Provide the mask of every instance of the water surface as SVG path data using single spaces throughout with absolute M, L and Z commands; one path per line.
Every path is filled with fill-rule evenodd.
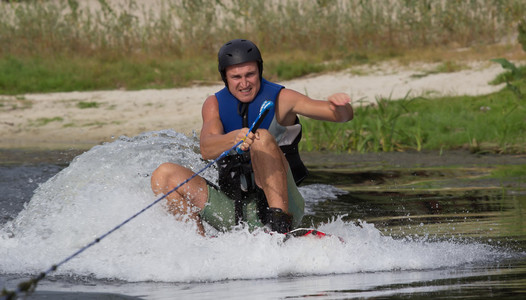
M 498 189 L 472 189 L 465 181 L 462 189 L 424 188 L 418 182 L 444 177 L 458 183 L 465 171 L 433 170 L 423 174 L 421 167 L 410 181 L 405 174 L 416 171 L 394 166 L 369 169 L 361 164 L 321 164 L 311 168 L 311 177 L 300 190 L 307 202 L 304 226 L 313 226 L 344 239 L 344 244 L 337 238 L 295 240 L 282 244 L 279 237 L 259 232 L 252 233 L 243 228 L 212 238 L 199 237 L 190 225 L 178 222 L 159 203 L 41 281 L 33 297 L 102 299 L 116 296 L 149 299 L 246 299 L 248 294 L 253 299 L 303 298 L 332 299 L 383 297 L 466 297 L 470 296 L 508 298 L 523 296 L 526 276 L 524 190 L 521 182 Z M 146 133 L 135 138 L 124 138 L 96 147 L 65 162 L 52 159 L 66 157 L 72 153 L 38 154 L 48 158 L 5 163 L 0 166 L 0 273 L 0 284 L 8 289 L 62 260 L 157 199 L 149 189 L 149 175 L 161 162 L 170 161 L 183 164 L 197 171 L 207 164 L 199 158 L 197 140 L 171 131 Z M 215 169 L 207 169 L 202 175 L 212 181 L 216 180 Z

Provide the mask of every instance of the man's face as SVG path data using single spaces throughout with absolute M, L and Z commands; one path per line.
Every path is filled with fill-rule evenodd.
M 240 101 L 246 103 L 251 102 L 255 97 L 260 89 L 261 83 L 259 76 L 259 72 L 257 62 L 253 61 L 240 64 L 233 65 L 226 68 L 226 77 L 228 85 L 228 88 L 232 95 L 236 97 Z

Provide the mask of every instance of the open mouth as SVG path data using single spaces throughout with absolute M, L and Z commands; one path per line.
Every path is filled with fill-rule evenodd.
M 247 88 L 243 89 L 240 89 L 239 91 L 244 94 L 247 94 L 251 92 L 252 90 L 252 88 Z

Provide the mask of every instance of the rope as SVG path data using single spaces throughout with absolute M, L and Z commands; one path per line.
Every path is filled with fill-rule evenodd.
M 88 244 L 66 258 L 38 275 L 38 276 L 31 279 L 20 283 L 15 291 L 9 291 L 3 288 L 1 295 L 3 300 L 9 300 L 16 299 L 17 295 L 22 292 L 26 292 L 28 294 L 32 293 L 36 288 L 38 283 L 44 278 L 52 272 L 56 271 L 60 267 L 96 244 L 134 219 L 177 190 L 182 186 L 194 178 L 207 169 L 219 160 L 225 157 L 231 151 L 238 149 L 239 145 L 246 139 L 242 139 L 229 149 L 225 151 L 218 157 L 214 160 L 175 187 L 171 190 L 148 205 L 104 234 L 98 237 Z M 255 132 L 261 123 L 262 120 L 266 115 L 268 111 L 273 105 L 273 103 L 269 104 L 265 103 L 262 105 L 260 113 L 250 128 L 245 137 L 246 138 L 251 131 Z
M 12 291 L 2 290 L 2 299 L 7 300 L 16 299 L 17 294 L 22 292 L 31 293 L 36 289 L 37 283 L 52 272 L 56 271 L 60 267 L 85 251 L 98 243 L 108 236 L 122 227 L 137 217 L 174 192 L 182 186 L 197 176 L 219 160 L 227 155 L 232 150 L 238 147 L 244 140 L 241 140 L 231 148 L 223 153 L 217 158 L 195 173 L 187 179 L 162 196 L 157 199 L 142 209 L 107 232 L 93 240 L 93 241 L 83 247 L 60 262 L 52 266 L 48 269 L 40 274 L 36 277 L 24 282 L 20 283 L 16 291 Z

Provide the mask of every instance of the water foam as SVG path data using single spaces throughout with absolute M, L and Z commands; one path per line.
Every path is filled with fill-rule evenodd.
M 437 268 L 457 266 L 462 264 L 492 260 L 503 254 L 487 245 L 449 242 L 433 242 L 397 240 L 381 234 L 372 224 L 363 223 L 359 226 L 343 221 L 339 218 L 322 225 L 319 229 L 342 237 L 347 243 L 341 243 L 337 237 L 326 239 L 295 239 L 281 245 L 281 237 L 260 232 L 251 233 L 243 228 L 211 238 L 202 238 L 191 225 L 179 222 L 160 204 L 154 206 L 125 226 L 57 270 L 56 274 L 71 274 L 134 281 L 160 281 L 175 282 L 210 281 L 231 279 L 269 278 L 292 275 L 325 274 Z M 150 190 L 150 174 L 160 164 L 167 161 L 182 164 L 196 171 L 207 165 L 198 155 L 198 140 L 172 131 L 148 132 L 133 138 L 123 137 L 113 142 L 95 147 L 74 159 L 70 165 L 38 188 L 31 200 L 13 221 L 7 223 L 0 230 L 0 270 L 4 273 L 34 273 L 43 271 L 76 251 L 157 199 Z M 340 191 L 329 185 L 317 185 L 300 188 L 309 206 L 318 201 L 335 197 Z M 213 166 L 202 175 L 213 182 L 217 180 Z

